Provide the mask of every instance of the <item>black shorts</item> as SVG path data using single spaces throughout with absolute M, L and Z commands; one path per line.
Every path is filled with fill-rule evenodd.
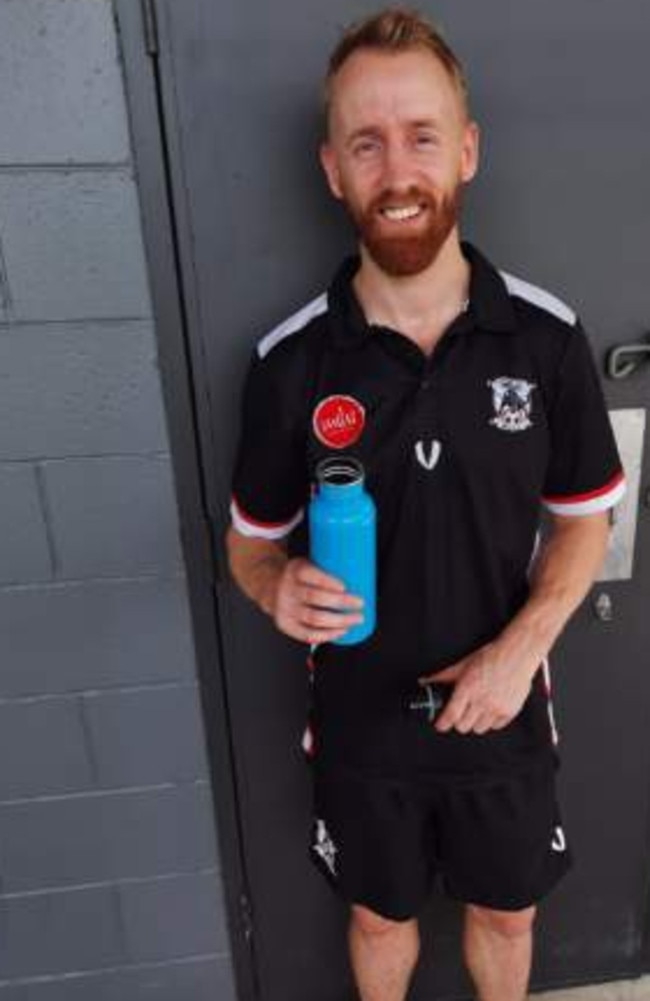
M 517 911 L 538 902 L 570 868 L 572 859 L 560 817 L 555 790 L 555 769 L 546 763 L 513 777 L 473 785 L 418 779 L 387 779 L 350 770 L 325 771 L 314 766 L 314 816 L 309 855 L 344 901 L 360 904 L 389 919 L 404 920 L 417 915 L 439 875 L 446 895 L 461 901 L 499 910 Z

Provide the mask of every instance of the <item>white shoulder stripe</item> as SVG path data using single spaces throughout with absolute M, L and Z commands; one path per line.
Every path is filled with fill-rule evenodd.
M 576 324 L 577 318 L 575 312 L 561 300 L 545 290 L 507 273 L 500 271 L 501 276 L 504 280 L 510 294 L 517 296 L 530 302 L 553 314 L 562 320 L 572 325 Z
M 257 344 L 257 352 L 260 358 L 264 358 L 273 347 L 287 336 L 298 332 L 302 329 L 315 317 L 327 311 L 328 307 L 328 296 L 327 291 L 310 302 L 263 337 Z

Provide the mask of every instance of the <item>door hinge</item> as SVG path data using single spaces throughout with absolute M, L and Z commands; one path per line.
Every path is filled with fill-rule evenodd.
M 247 943 L 250 944 L 252 940 L 254 931 L 253 922 L 252 909 L 250 899 L 246 893 L 241 893 L 240 898 L 240 908 L 243 932 Z
M 157 56 L 159 52 L 158 35 L 157 17 L 155 5 L 155 0 L 141 0 L 145 48 L 148 55 L 152 56 Z

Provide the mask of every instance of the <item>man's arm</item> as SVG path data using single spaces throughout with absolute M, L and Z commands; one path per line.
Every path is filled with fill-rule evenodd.
M 238 586 L 260 609 L 271 617 L 278 629 L 294 639 L 311 644 L 322 643 L 342 636 L 350 626 L 361 621 L 363 617 L 358 611 L 363 604 L 362 599 L 345 592 L 344 584 L 321 570 L 308 560 L 301 557 L 289 559 L 285 540 L 271 540 L 243 535 L 231 526 L 227 531 L 226 544 L 231 574 Z M 345 609 L 353 609 L 357 611 L 345 614 Z
M 583 601 L 603 563 L 610 533 L 609 511 L 583 516 L 565 516 L 553 515 L 553 529 L 541 552 L 532 576 L 530 598 L 501 634 L 499 641 L 507 657 L 517 660 L 530 656 L 539 662 L 547 655 L 571 616 Z
M 454 728 L 461 732 L 484 733 L 491 729 L 500 729 L 509 723 L 520 710 L 529 692 L 534 675 L 573 613 L 582 602 L 601 566 L 605 555 L 610 531 L 609 511 L 581 516 L 553 516 L 553 529 L 542 549 L 532 575 L 530 595 L 526 603 L 497 638 L 443 671 L 430 676 L 431 680 L 456 682 L 454 693 L 435 727 L 442 732 Z

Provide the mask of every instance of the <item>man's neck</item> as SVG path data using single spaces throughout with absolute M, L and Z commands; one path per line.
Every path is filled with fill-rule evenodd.
M 362 245 L 361 250 L 361 265 L 353 280 L 354 289 L 368 323 L 389 327 L 402 333 L 414 341 L 426 354 L 430 354 L 444 331 L 463 308 L 469 296 L 470 266 L 461 251 L 457 229 L 454 229 L 433 262 L 425 271 L 413 276 L 395 277 L 387 274 L 379 269 Z

